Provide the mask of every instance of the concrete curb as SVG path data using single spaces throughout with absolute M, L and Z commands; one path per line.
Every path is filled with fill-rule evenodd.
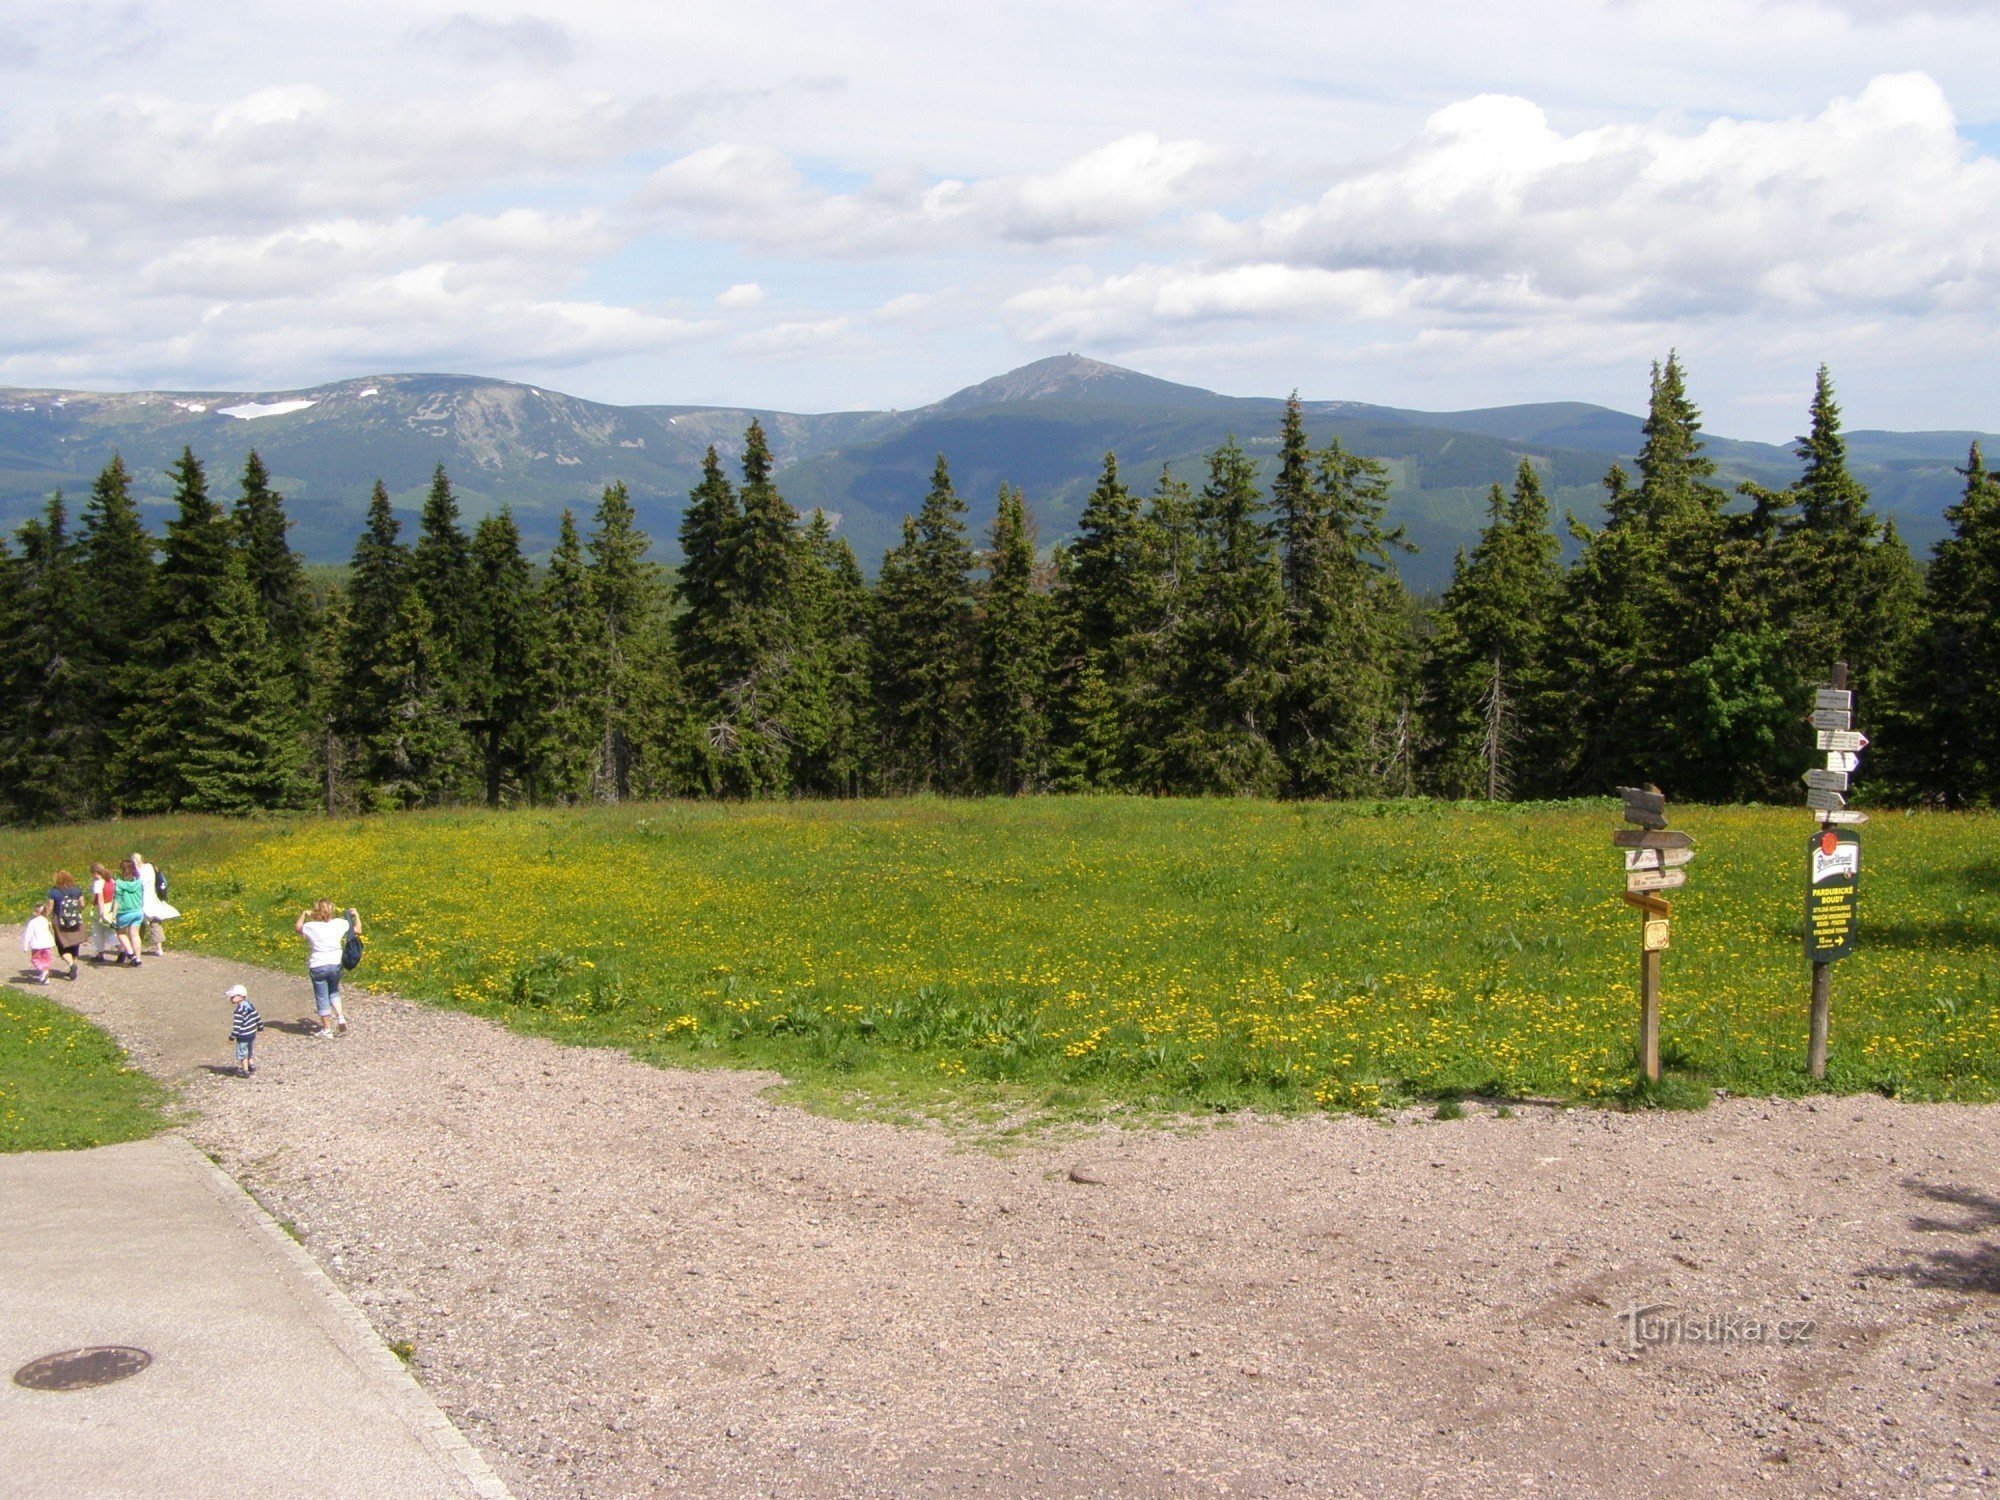
M 511 1492 L 485 1459 L 441 1411 L 394 1352 L 389 1349 L 368 1319 L 309 1255 L 250 1194 L 179 1132 L 168 1132 L 199 1166 L 202 1179 L 248 1233 L 262 1236 L 318 1295 L 307 1299 L 308 1314 L 345 1357 L 375 1382 L 398 1416 L 426 1448 L 463 1478 L 468 1493 L 483 1500 L 513 1500 Z

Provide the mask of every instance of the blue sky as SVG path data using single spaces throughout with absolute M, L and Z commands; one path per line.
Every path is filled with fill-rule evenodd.
M 1815 366 L 1830 363 L 1851 426 L 2000 428 L 1993 371 L 2000 330 L 2000 0 L 1701 0 L 1483 5 L 994 2 L 837 8 L 767 0 L 710 8 L 571 3 L 558 10 L 366 1 L 323 7 L 0 2 L 0 383 L 23 386 L 272 390 L 398 370 L 454 370 L 516 378 L 607 401 L 752 404 L 804 410 L 917 405 L 1031 359 L 1071 350 L 1223 391 L 1449 408 L 1560 398 L 1638 407 L 1651 360 L 1677 348 L 1714 431 L 1778 440 L 1798 431 Z

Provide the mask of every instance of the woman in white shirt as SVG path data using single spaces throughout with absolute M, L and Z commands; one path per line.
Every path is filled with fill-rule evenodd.
M 300 912 L 294 929 L 305 938 L 308 950 L 308 973 L 312 984 L 320 1028 L 316 1036 L 330 1039 L 337 1031 L 343 1033 L 348 1029 L 340 998 L 342 948 L 349 931 L 359 936 L 361 931 L 359 914 L 351 909 L 345 916 L 336 918 L 331 900 L 321 899 L 313 908 Z
M 158 893 L 157 869 L 135 850 L 131 857 L 142 885 L 143 911 L 145 922 L 144 933 L 153 956 L 164 956 L 164 922 L 177 919 L 181 912 Z

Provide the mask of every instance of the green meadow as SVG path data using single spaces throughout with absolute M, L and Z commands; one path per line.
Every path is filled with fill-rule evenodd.
M 654 1062 L 775 1067 L 818 1103 L 896 1113 L 1355 1109 L 1463 1097 L 1699 1103 L 1717 1088 L 1756 1094 L 1830 1089 L 1971 1102 L 2000 1096 L 2000 825 L 1986 815 L 1880 812 L 1864 830 L 1858 951 L 1835 968 L 1832 1061 L 1824 1086 L 1805 1075 L 1808 969 L 1801 947 L 1809 820 L 1801 809 L 1674 807 L 1673 823 L 1698 841 L 1664 961 L 1662 1088 L 1635 1087 L 1639 916 L 1623 904 L 1615 804 L 1286 803 L 1108 798 L 717 805 L 408 814 L 342 821 L 170 819 L 0 833 L 0 871 L 22 912 L 50 869 L 141 847 L 172 873 L 178 944 L 283 968 L 300 966 L 292 917 L 319 894 L 365 912 L 370 951 L 355 981 L 470 1010 L 536 1034 L 624 1048 Z

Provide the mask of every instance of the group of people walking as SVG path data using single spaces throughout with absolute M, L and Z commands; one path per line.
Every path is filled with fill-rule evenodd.
M 83 957 L 118 966 L 142 967 L 142 951 L 157 957 L 165 954 L 165 925 L 182 915 L 166 898 L 167 882 L 162 872 L 136 850 L 114 870 L 93 861 L 87 887 L 65 869 L 55 871 L 45 898 L 36 903 L 21 935 L 35 981 L 46 985 L 60 964 L 63 978 L 74 981 Z M 293 926 L 306 945 L 306 965 L 318 1021 L 314 1036 L 328 1040 L 349 1030 L 341 996 L 341 975 L 361 960 L 361 918 L 353 907 L 337 914 L 331 901 L 323 899 L 299 913 Z M 254 1073 L 254 1041 L 264 1024 L 242 984 L 234 984 L 225 993 L 231 1007 L 230 1035 L 239 1072 Z
M 166 898 L 167 883 L 161 871 L 137 851 L 122 860 L 115 872 L 99 861 L 91 863 L 88 890 L 66 869 L 56 871 L 45 899 L 38 901 L 23 931 L 22 944 L 38 982 L 46 984 L 60 960 L 66 979 L 74 980 L 87 943 L 94 962 L 141 967 L 143 945 L 154 957 L 165 954 L 165 925 L 181 914 Z

